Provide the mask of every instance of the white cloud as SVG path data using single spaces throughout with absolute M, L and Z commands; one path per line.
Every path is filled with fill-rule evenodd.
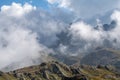
M 110 36 L 111 38 L 116 40 L 116 43 L 112 44 L 115 46 L 113 47 L 117 47 L 120 48 L 119 44 L 120 46 L 120 33 L 119 35 L 120 27 L 120 11 L 119 10 L 115 10 L 111 16 L 111 19 L 117 22 L 117 26 L 116 27 L 110 34 Z
M 100 39 L 100 35 L 101 35 L 99 30 L 99 32 L 96 30 L 93 29 L 95 28 L 91 26 L 81 21 L 82 22 L 78 22 L 72 25 L 70 29 L 70 32 L 71 30 L 72 34 L 75 34 L 74 37 L 79 35 L 81 37 L 86 40 L 96 40 L 94 39 L 99 40 Z
M 0 17 L 3 19 L 1 19 L 1 23 L 7 22 L 7 23 L 3 25 L 6 26 L 7 26 L 12 24 L 13 26 L 13 24 L 19 26 L 25 27 L 30 29 L 35 32 L 37 32 L 38 35 L 39 33 L 40 40 L 43 44 L 48 45 L 52 44 L 54 42 L 55 44 L 56 38 L 57 40 L 56 34 L 60 33 L 65 27 L 64 27 L 66 23 L 65 24 L 63 20 L 63 22 L 60 20 L 56 18 L 53 17 L 59 17 L 56 15 L 57 16 L 52 16 L 51 13 L 49 13 L 41 9 L 37 9 L 37 8 L 27 3 L 23 5 L 22 5 L 18 3 L 12 3 L 12 5 L 8 6 L 4 7 L 6 6 L 2 6 L 1 9 L 1 15 L 4 15 Z M 9 8 L 6 8 L 7 7 Z
M 0 56 L 1 54 L 0 62 L 0 66 L 1 64 L 0 68 L 4 67 L 16 62 L 23 61 L 21 60 L 25 59 L 25 61 L 29 62 L 28 60 L 32 58 L 33 58 L 33 59 L 38 57 L 39 52 L 40 48 L 39 50 L 40 47 L 36 39 L 36 35 L 32 33 L 30 33 L 30 31 L 19 28 L 14 28 L 12 26 L 9 30 L 8 28 L 6 32 L 6 30 L 0 30 L 1 35 L 0 36 Z M 19 64 L 18 66 L 22 64 L 20 62 L 20 64 L 18 63 Z M 22 67 L 24 66 L 19 66 Z M 37 56 L 34 56 L 35 55 Z M 24 61 L 23 62 L 24 64 Z
M 72 45 L 80 47 L 79 48 L 77 51 L 76 49 L 77 53 L 76 51 L 77 54 L 83 52 L 88 52 L 89 50 L 93 51 L 91 50 L 95 48 L 95 47 L 102 46 L 103 42 L 104 39 L 102 38 L 106 37 L 106 35 L 102 29 L 100 30 L 95 30 L 94 27 L 82 21 L 74 23 L 73 23 L 70 28 L 69 30 L 69 34 L 72 35 Z
M 36 9 L 37 8 L 30 5 L 27 3 L 22 6 L 21 4 L 17 3 L 12 3 L 12 5 L 11 6 L 5 5 L 1 7 L 1 11 L 2 13 L 8 15 L 6 16 L 11 16 L 20 17 L 25 14 L 29 13 L 31 11 Z
M 116 21 L 120 27 L 120 11 L 116 10 L 115 10 L 111 16 L 111 19 Z
M 52 4 L 58 1 L 56 0 L 48 0 L 48 2 Z
M 48 52 L 49 53 L 53 51 L 49 49 L 45 46 L 50 43 L 51 43 L 52 39 L 54 41 L 56 40 L 56 35 L 54 35 L 58 33 L 62 30 L 62 26 L 61 28 L 57 28 L 60 27 L 57 25 L 62 25 L 62 23 L 58 24 L 53 18 L 44 11 L 37 9 L 33 6 L 29 4 L 25 4 L 23 5 L 16 3 L 12 3 L 12 5 L 7 6 L 3 6 L 1 7 L 0 16 L 0 54 L 0 69 L 7 67 L 8 65 L 11 66 L 8 70 L 10 70 L 23 67 L 28 66 L 35 64 L 39 64 L 42 61 L 48 60 L 47 59 Z M 44 43 L 39 43 L 43 40 L 46 44 L 46 45 Z M 38 36 L 40 41 L 37 40 Z M 51 39 L 49 39 L 50 37 Z M 14 66 L 15 65 L 17 66 Z

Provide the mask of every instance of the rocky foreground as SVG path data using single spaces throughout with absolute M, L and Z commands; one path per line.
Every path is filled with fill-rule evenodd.
M 115 69 L 111 66 L 103 66 L 99 65 L 95 67 L 95 66 L 79 65 L 68 66 L 62 63 L 55 61 L 51 61 L 53 62 L 43 63 L 41 64 L 36 66 L 32 66 L 24 68 L 9 72 L 0 72 L 0 80 L 120 80 L 120 74 L 115 71 Z

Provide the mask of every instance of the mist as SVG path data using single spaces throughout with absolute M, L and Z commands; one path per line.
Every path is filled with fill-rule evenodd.
M 47 55 L 52 52 L 52 49 L 48 49 L 46 45 L 50 45 L 48 44 L 55 40 L 56 40 L 56 37 L 54 35 L 58 32 L 59 32 L 56 25 L 57 24 L 53 19 L 48 16 L 49 17 L 46 17 L 46 13 L 44 11 L 43 13 L 36 9 L 37 8 L 27 3 L 23 5 L 22 5 L 18 3 L 12 3 L 12 5 L 5 5 L 1 7 L 0 16 L 0 54 L 1 58 L 0 59 L 0 69 L 3 70 L 7 71 L 8 70 L 12 70 L 32 65 L 39 64 L 44 61 L 47 61 Z M 49 38 L 50 37 L 52 38 L 50 39 L 49 39 L 49 43 L 46 42 L 48 42 L 47 40 L 43 43 L 41 45 L 42 40 Z M 32 15 L 36 15 L 37 16 L 32 16 Z M 51 26 L 54 24 L 54 27 Z M 52 27 L 47 27 L 50 26 Z M 47 25 L 46 23 L 47 21 Z
M 119 32 L 120 28 L 120 19 L 119 21 L 120 12 L 119 10 L 115 10 L 110 17 L 111 20 L 110 21 L 108 24 L 103 24 L 98 18 L 96 21 L 96 26 L 92 26 L 92 25 L 85 22 L 81 20 L 76 22 L 72 23 L 68 29 L 67 34 L 67 38 L 68 36 L 72 38 L 69 38 L 69 40 L 66 40 L 70 43 L 64 44 L 66 43 L 60 43 L 61 46 L 62 44 L 62 47 L 59 46 L 59 47 L 63 53 L 74 54 L 79 55 L 79 54 L 83 55 L 82 54 L 86 55 L 86 54 L 91 52 L 97 48 L 97 47 L 106 48 L 120 49 L 120 36 Z M 69 41 L 70 39 L 70 42 Z
M 19 3 L 14 3 L 14 2 L 10 5 L 4 5 L 1 7 L 0 14 L 0 57 L 1 55 L 0 62 L 0 70 L 5 71 L 9 71 L 21 68 L 28 66 L 39 64 L 42 62 L 46 61 L 50 61 L 49 56 L 50 54 L 65 55 L 75 56 L 80 55 L 82 56 L 87 54 L 99 47 L 109 48 L 120 49 L 120 33 L 119 35 L 120 28 L 120 10 L 115 8 L 119 8 L 119 6 L 114 5 L 117 1 L 115 2 L 110 1 L 109 5 L 108 4 L 105 10 L 106 11 L 101 12 L 99 13 L 103 14 L 110 10 L 113 10 L 111 15 L 109 17 L 109 23 L 104 24 L 99 18 L 96 18 L 96 25 L 94 26 L 89 23 L 85 22 L 85 20 L 84 19 L 88 19 L 88 18 L 98 14 L 99 12 L 97 14 L 96 12 L 91 15 L 85 16 L 89 13 L 86 10 L 88 6 L 84 10 L 80 8 L 80 12 L 77 8 L 75 4 L 77 4 L 76 1 L 72 7 L 72 0 L 70 0 L 70 2 L 65 1 L 67 0 L 61 0 L 64 2 L 58 2 L 54 0 L 48 0 L 50 5 L 50 10 L 54 10 L 52 11 L 48 11 L 41 8 L 37 8 L 37 7 L 27 3 L 23 4 L 23 5 Z M 56 6 L 54 6 L 54 2 L 55 3 L 60 3 Z M 91 12 L 97 10 L 95 9 L 90 9 L 92 10 Z M 85 17 L 82 20 L 81 16 Z M 113 3 L 113 6 L 108 6 L 112 4 Z M 101 4 L 97 7 L 101 6 L 102 2 Z M 81 19 L 78 19 L 79 16 Z

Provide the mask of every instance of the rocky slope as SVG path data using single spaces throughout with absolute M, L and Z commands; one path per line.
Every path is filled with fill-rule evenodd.
M 113 68 L 106 66 L 99 66 L 101 65 L 94 67 L 95 66 L 80 65 L 68 66 L 62 63 L 55 61 L 51 61 L 53 62 L 43 63 L 41 64 L 36 66 L 32 66 L 24 68 L 9 72 L 0 72 L 0 80 L 120 80 L 120 75 L 119 73 L 115 73 Z

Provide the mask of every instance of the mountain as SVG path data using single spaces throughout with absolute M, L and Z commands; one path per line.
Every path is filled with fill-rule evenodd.
M 59 54 L 55 54 L 53 55 L 49 55 L 52 56 L 55 60 L 65 63 L 63 64 L 72 65 L 78 63 L 81 58 L 81 56 L 74 56 L 62 54 L 57 55 Z
M 110 24 L 104 24 L 103 23 L 102 28 L 104 31 L 109 31 L 115 28 L 117 24 L 116 21 L 111 21 Z M 100 26 L 96 26 L 95 29 L 98 30 L 99 30 L 99 27 L 102 27 Z
M 83 57 L 80 62 L 82 64 L 90 65 L 94 66 L 99 65 L 111 65 L 115 66 L 120 72 L 120 50 L 117 50 L 109 48 L 100 48 L 95 51 Z
M 120 74 L 113 72 L 112 69 L 106 66 L 98 66 L 96 67 L 84 65 L 74 66 L 76 65 L 72 66 L 68 66 L 60 62 L 54 61 L 46 63 L 45 62 L 39 65 L 33 66 L 28 67 L 20 69 L 14 71 L 6 72 L 7 73 L 3 72 L 0 72 L 0 80 L 120 80 Z
M 114 29 L 117 24 L 115 21 L 113 21 L 109 24 L 105 24 L 103 25 L 103 29 L 104 31 L 108 31 Z

